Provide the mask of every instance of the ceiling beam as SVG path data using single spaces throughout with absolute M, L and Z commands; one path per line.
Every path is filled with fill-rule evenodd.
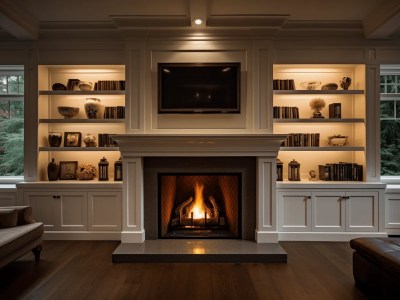
M 8 0 L 0 0 L 0 25 L 2 29 L 18 39 L 25 40 L 34 40 L 38 38 L 39 32 L 39 22 L 30 14 L 12 2 Z
M 383 39 L 388 38 L 395 32 L 400 28 L 400 0 L 391 0 L 382 4 L 374 9 L 363 21 L 364 31 L 365 37 L 369 39 Z

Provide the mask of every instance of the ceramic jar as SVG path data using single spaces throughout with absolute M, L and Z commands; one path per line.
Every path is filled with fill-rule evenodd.
M 59 147 L 61 145 L 62 137 L 62 133 L 58 132 L 49 132 L 48 136 L 48 140 L 50 147 Z
M 96 98 L 86 98 L 85 104 L 84 105 L 85 111 L 87 118 L 92 119 L 97 119 L 101 118 L 101 109 L 102 107 L 100 103 L 100 99 Z

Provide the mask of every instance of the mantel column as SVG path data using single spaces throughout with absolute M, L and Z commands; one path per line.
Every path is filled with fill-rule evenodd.
M 255 238 L 258 243 L 277 243 L 278 241 L 277 223 L 276 186 L 276 157 L 257 157 L 257 187 L 256 202 L 257 208 Z
M 143 194 L 143 161 L 142 157 L 123 157 L 123 169 L 124 175 L 123 194 L 122 217 L 122 226 L 121 243 L 143 243 L 145 239 L 144 221 Z

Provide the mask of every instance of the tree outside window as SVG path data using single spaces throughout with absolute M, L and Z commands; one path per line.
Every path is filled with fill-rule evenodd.
M 22 67 L 0 66 L 0 179 L 12 176 L 23 176 L 24 171 L 24 167 L 23 163 L 24 159 L 24 83 L 23 69 Z

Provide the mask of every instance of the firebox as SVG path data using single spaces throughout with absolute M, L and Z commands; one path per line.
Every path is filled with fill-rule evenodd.
M 204 173 L 200 174 L 182 173 L 158 173 L 159 223 L 159 238 L 218 238 L 241 239 L 241 173 Z

